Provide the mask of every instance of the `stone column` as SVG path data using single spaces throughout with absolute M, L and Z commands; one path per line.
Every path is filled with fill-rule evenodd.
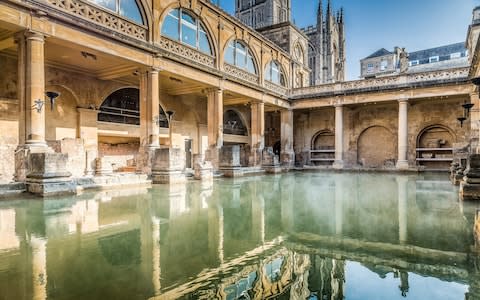
M 401 244 L 405 244 L 408 239 L 408 177 L 406 176 L 396 177 L 397 184 L 398 204 L 398 210 L 399 232 L 399 240 Z
M 42 34 L 34 32 L 28 32 L 25 34 L 26 38 L 26 59 L 25 82 L 25 102 L 26 122 L 25 126 L 26 140 L 25 144 L 29 147 L 46 147 L 45 134 L 45 110 L 48 103 L 45 102 L 45 80 L 44 57 L 44 42 L 45 38 Z M 34 109 L 42 100 L 43 106 L 41 110 Z
M 83 139 L 86 153 L 86 160 L 85 175 L 93 175 L 95 170 L 96 162 L 98 155 L 98 141 L 97 122 L 98 110 L 78 108 L 78 131 L 79 129 L 78 136 Z
M 159 126 L 157 122 L 159 115 L 159 69 L 150 69 L 147 73 L 147 86 L 146 113 L 146 118 L 148 142 L 148 148 L 159 148 Z
M 223 90 L 215 88 L 207 90 L 207 95 L 208 101 L 207 105 L 208 121 L 208 143 L 209 147 L 208 151 L 207 160 L 211 161 L 214 168 L 218 170 L 219 166 L 219 151 L 223 146 Z
M 293 147 L 293 110 L 282 110 L 281 113 L 281 164 L 287 168 L 291 168 L 294 164 L 295 158 Z
M 399 119 L 398 128 L 398 160 L 396 166 L 397 169 L 401 170 L 405 170 L 409 168 L 408 159 L 408 99 L 398 99 L 399 105 L 399 110 L 398 121 Z
M 344 135 L 343 124 L 343 105 L 339 104 L 340 105 L 335 105 L 335 160 L 333 166 L 334 169 L 343 169 L 344 165 L 343 159 L 344 143 L 344 138 L 343 133 Z
M 256 166 L 261 164 L 261 155 L 265 145 L 265 122 L 264 103 L 260 102 L 253 102 L 251 105 L 251 148 L 252 154 L 250 162 L 250 166 Z

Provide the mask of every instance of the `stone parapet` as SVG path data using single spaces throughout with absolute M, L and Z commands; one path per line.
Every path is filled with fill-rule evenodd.
M 171 183 L 169 184 L 179 183 L 183 183 L 187 180 L 184 173 L 185 165 L 185 153 L 179 148 L 170 148 L 168 149 L 156 149 L 154 155 L 152 166 L 152 182 L 156 184 Z
M 243 176 L 243 173 L 240 162 L 240 146 L 236 145 L 228 146 L 224 146 L 220 149 L 219 158 L 219 166 L 220 170 L 224 175 L 226 177 L 239 177 Z

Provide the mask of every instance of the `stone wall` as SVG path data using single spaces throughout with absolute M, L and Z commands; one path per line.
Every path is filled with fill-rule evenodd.
M 140 143 L 135 143 L 130 143 L 113 144 L 105 143 L 99 143 L 98 148 L 99 154 L 98 152 L 99 157 L 107 158 L 110 163 L 114 164 L 114 170 L 121 170 L 122 168 L 135 166 L 135 161 L 140 147 Z
M 15 151 L 18 145 L 19 130 L 18 125 L 18 112 L 17 114 L 18 104 L 17 100 L 6 100 L 0 98 L 0 127 L 1 131 L 0 140 L 0 183 L 7 183 L 13 181 L 15 170 Z

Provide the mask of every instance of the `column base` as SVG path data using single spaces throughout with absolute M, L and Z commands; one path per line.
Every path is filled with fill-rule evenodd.
M 460 200 L 465 201 L 480 201 L 480 179 L 473 180 L 471 179 L 465 179 L 464 181 L 460 183 L 460 188 L 459 192 L 460 196 Z
M 280 162 L 282 166 L 288 170 L 292 168 L 294 166 L 295 160 L 295 154 L 293 151 L 289 152 L 285 151 L 280 153 Z
M 182 171 L 178 170 L 172 170 L 170 171 L 166 170 L 164 171 L 154 171 L 152 174 L 152 182 L 155 184 L 178 184 L 187 182 L 185 174 Z
M 332 166 L 333 169 L 335 169 L 339 170 L 344 168 L 344 164 L 343 160 L 338 160 L 334 161 L 334 162 Z
M 398 161 L 397 161 L 396 165 L 396 169 L 399 170 L 407 170 L 409 169 L 409 165 L 408 161 L 404 160 Z
M 239 166 L 237 167 L 221 167 L 220 170 L 223 174 L 223 176 L 230 178 L 232 178 L 243 177 L 244 175 L 242 168 Z

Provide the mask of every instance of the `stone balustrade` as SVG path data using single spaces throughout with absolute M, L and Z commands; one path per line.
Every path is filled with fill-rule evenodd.
M 410 74 L 404 74 L 396 76 L 389 76 L 378 78 L 367 79 L 334 83 L 316 86 L 294 89 L 291 94 L 292 99 L 302 99 L 314 97 L 337 95 L 341 95 L 366 91 L 375 91 L 393 89 L 405 87 L 405 88 L 452 82 L 460 82 L 468 80 L 469 68 L 458 68 L 452 69 L 429 72 L 416 73 Z

